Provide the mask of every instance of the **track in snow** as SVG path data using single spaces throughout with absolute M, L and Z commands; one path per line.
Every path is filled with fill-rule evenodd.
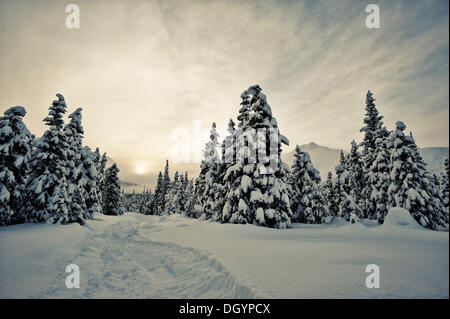
M 54 281 L 44 293 L 33 297 L 44 298 L 256 298 L 255 293 L 249 288 L 239 284 L 233 275 L 226 270 L 217 260 L 194 249 L 182 247 L 176 244 L 155 242 L 139 234 L 138 221 L 133 222 L 120 222 L 104 227 L 99 230 L 92 230 L 93 234 L 83 242 L 78 255 L 69 260 L 57 260 L 56 269 L 62 269 L 60 278 Z M 60 279 L 65 277 L 69 274 L 64 273 L 65 266 L 71 263 L 76 263 L 80 268 L 80 289 L 67 289 Z

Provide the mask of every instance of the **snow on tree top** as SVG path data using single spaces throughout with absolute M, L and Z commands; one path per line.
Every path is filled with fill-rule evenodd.
M 373 98 L 373 94 L 369 89 L 366 96 L 366 102 L 367 104 L 371 104 L 372 102 L 376 100 L 377 99 Z
M 406 129 L 406 125 L 401 121 L 397 121 L 396 124 L 396 129 L 403 131 Z
M 4 113 L 7 116 L 13 115 L 14 116 L 19 116 L 24 117 L 26 114 L 27 113 L 24 107 L 20 106 L 15 106 L 6 110 Z

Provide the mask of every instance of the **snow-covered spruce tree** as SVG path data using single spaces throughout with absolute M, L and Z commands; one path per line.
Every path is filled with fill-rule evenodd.
M 156 185 L 155 187 L 154 198 L 152 204 L 152 213 L 155 215 L 162 215 L 161 209 L 162 205 L 163 200 L 164 202 L 163 191 L 163 177 L 162 172 L 159 172 Z
M 86 214 L 87 210 L 84 196 L 84 187 L 83 172 L 82 147 L 83 149 L 82 142 L 84 131 L 81 124 L 82 116 L 81 114 L 82 108 L 78 108 L 76 111 L 69 115 L 70 122 L 65 126 L 63 130 L 67 140 L 68 148 L 66 153 L 67 157 L 66 171 L 67 189 L 67 195 L 70 199 L 70 203 L 68 203 L 69 217 L 72 220 L 82 220 L 85 213 L 87 218 L 90 214 Z
M 102 213 L 104 213 L 105 204 L 106 188 L 106 176 L 107 156 L 104 152 L 101 158 L 99 167 L 98 172 L 98 185 L 100 192 L 100 197 L 102 208 Z
M 208 164 L 207 166 L 205 162 L 203 159 L 200 165 L 200 171 L 199 175 L 195 180 L 194 203 L 193 209 L 190 212 L 190 217 L 194 218 L 198 218 L 202 216 L 203 212 L 204 203 L 203 201 L 205 197 L 202 195 L 205 194 L 206 184 L 206 177 L 205 177 L 208 170 Z
M 365 201 L 362 195 L 366 186 L 363 165 L 362 161 L 361 156 L 358 150 L 358 146 L 354 140 L 351 143 L 351 150 L 347 158 L 347 165 L 349 172 L 349 177 L 350 191 L 349 195 L 353 198 L 356 204 L 361 208 L 359 218 L 367 218 L 362 209 L 365 205 Z
M 223 222 L 223 216 L 222 214 L 224 206 L 226 202 L 226 198 L 227 192 L 229 188 L 224 178 L 229 167 L 236 163 L 236 130 L 234 121 L 230 117 L 227 130 L 228 134 L 223 141 L 221 147 L 221 161 L 218 165 L 217 181 L 215 185 L 215 208 L 214 206 L 215 215 L 211 218 L 215 221 Z
M 339 205 L 337 202 L 334 185 L 332 173 L 328 172 L 327 178 L 325 182 L 322 187 L 322 191 L 326 204 L 326 208 L 331 216 L 338 216 L 339 209 Z
M 440 179 L 436 173 L 431 173 L 431 172 L 427 170 L 427 176 L 429 181 L 429 188 L 431 191 L 432 196 L 432 200 L 434 201 L 433 207 L 440 212 L 441 217 L 444 221 L 444 223 L 447 223 L 446 211 L 444 198 L 440 188 Z M 420 154 L 419 155 L 421 160 L 424 161 L 423 160 Z
M 172 184 L 171 193 L 171 200 L 170 205 L 171 209 L 173 215 L 175 213 L 180 214 L 184 214 L 187 198 L 186 190 L 189 182 L 188 177 L 186 171 L 185 175 L 179 174 L 178 177 L 175 176 L 174 181 Z M 177 171 L 175 175 L 179 173 Z
M 103 198 L 104 188 L 105 174 L 105 170 L 107 161 L 106 157 L 106 153 L 102 155 L 101 157 L 99 148 L 97 147 L 94 153 L 93 161 L 97 172 L 96 181 L 96 191 L 98 198 L 98 199 L 100 206 L 100 212 L 102 212 L 103 204 L 104 203 Z
M 184 214 L 186 207 L 186 206 L 188 199 L 188 190 L 190 181 L 189 180 L 188 174 L 186 171 L 183 178 L 183 176 L 181 176 L 181 186 L 178 192 L 180 192 L 178 196 L 179 200 L 178 204 L 179 206 L 180 214 Z
M 98 180 L 97 164 L 96 166 L 95 160 L 97 156 L 87 145 L 81 151 L 81 163 L 82 161 L 81 180 L 82 194 L 85 203 L 86 209 L 83 213 L 83 219 L 92 219 L 94 215 L 102 212 L 102 200 L 99 193 Z
M 335 208 L 335 216 L 339 216 L 340 218 L 339 212 L 339 208 L 344 197 L 343 192 L 344 194 L 344 186 L 342 182 L 340 177 L 342 174 L 344 170 L 343 166 L 339 163 L 335 168 L 335 174 L 336 176 L 335 181 L 333 187 L 333 193 L 334 201 L 333 205 Z
M 325 207 L 325 202 L 319 186 L 321 181 L 320 174 L 314 167 L 308 153 L 301 150 L 297 144 L 294 155 L 295 159 L 292 165 L 290 178 L 291 192 L 290 202 L 292 214 L 291 221 L 296 222 L 314 224 L 324 223 L 326 218 L 329 214 Z
M 167 189 L 165 197 L 165 204 L 164 215 L 179 214 L 181 213 L 179 205 L 179 196 L 181 187 L 181 183 L 179 179 L 179 174 L 176 170 L 173 181 L 171 182 L 170 183 Z
M 186 188 L 185 189 L 186 202 L 184 206 L 183 213 L 185 216 L 192 217 L 193 215 L 194 208 L 195 202 L 196 199 L 194 195 L 195 195 L 194 182 L 192 178 L 188 183 Z
M 338 207 L 338 216 L 344 219 L 353 223 L 358 220 L 358 216 L 362 216 L 362 210 L 357 204 L 353 197 L 350 195 L 351 191 L 350 174 L 348 170 L 348 159 L 341 150 L 340 164 L 335 167 L 336 177 L 335 190 L 334 195 L 336 199 L 336 204 Z
M 271 109 L 259 85 L 250 86 L 241 96 L 242 100 L 238 117 L 239 123 L 239 130 L 237 134 L 236 153 L 238 158 L 237 163 L 229 167 L 224 177 L 225 182 L 228 188 L 223 213 L 223 219 L 231 223 L 254 223 L 258 225 L 277 228 L 285 228 L 290 226 L 290 218 L 292 214 L 290 209 L 289 198 L 290 187 L 287 180 L 289 169 L 281 160 L 281 143 L 288 144 L 288 139 L 279 133 L 276 119 L 272 115 Z
M 389 141 L 384 137 L 377 137 L 376 142 L 375 151 L 376 157 L 369 169 L 369 175 L 367 179 L 369 185 L 372 189 L 369 199 L 366 203 L 370 203 L 365 207 L 372 207 L 368 210 L 374 215 L 367 216 L 371 219 L 376 219 L 379 223 L 383 223 L 389 208 L 388 189 L 391 182 L 390 179 L 390 160 L 391 150 Z
M 24 205 L 26 184 L 29 172 L 29 167 L 28 162 L 34 137 L 25 126 L 22 119 L 26 115 L 26 110 L 21 106 L 15 106 L 5 111 L 3 117 L 0 117 L 0 226 L 21 223 L 25 221 L 25 209 Z
M 67 182 L 66 178 L 67 152 L 68 147 L 67 138 L 63 131 L 64 122 L 62 117 L 66 112 L 66 105 L 64 98 L 61 94 L 57 94 L 58 100 L 54 100 L 49 109 L 49 115 L 44 120 L 45 124 L 50 127 L 41 138 L 37 139 L 30 158 L 30 174 L 26 189 L 27 195 L 27 214 L 26 218 L 28 222 L 45 222 L 66 224 L 73 222 L 78 222 L 82 223 L 82 219 L 76 220 L 71 220 L 68 207 L 70 201 L 67 195 Z
M 238 130 L 234 131 L 233 145 L 234 159 L 228 166 L 222 181 L 224 185 L 225 199 L 225 203 L 222 212 L 222 221 L 227 223 L 244 224 L 249 222 L 253 223 L 253 218 L 249 209 L 250 203 L 247 192 L 252 180 L 249 172 L 245 175 L 243 171 L 243 166 L 248 164 L 248 157 L 243 159 L 243 154 L 246 150 L 248 142 L 242 134 L 249 128 L 250 100 L 249 90 L 245 90 L 241 95 L 241 107 L 237 116 L 238 122 Z M 226 157 L 225 161 L 230 163 L 230 157 Z
M 391 183 L 388 189 L 389 203 L 391 207 L 401 207 L 409 211 L 414 219 L 424 227 L 431 229 L 437 229 L 441 226 L 444 226 L 444 217 L 433 199 L 432 183 L 430 179 L 430 175 L 426 169 L 426 165 L 420 155 L 412 135 L 407 136 L 403 133 L 407 126 L 402 122 L 398 121 L 394 132 L 391 137 L 392 149 L 390 160 L 391 173 L 390 171 Z
M 417 163 L 419 168 L 423 173 L 423 177 L 421 180 L 421 185 L 424 192 L 422 190 L 423 197 L 426 198 L 425 192 L 430 200 L 426 201 L 426 211 L 431 212 L 437 226 L 436 229 L 440 229 L 445 228 L 445 221 L 446 223 L 444 203 L 442 197 L 440 196 L 439 183 L 437 176 L 435 177 L 427 168 L 427 166 L 421 155 L 413 137 L 410 131 L 409 139 L 413 142 L 409 145 L 412 150 L 412 154 L 413 162 Z
M 121 207 L 121 203 L 120 199 L 121 197 L 121 193 L 120 184 L 118 176 L 119 169 L 117 167 L 115 163 L 106 170 L 105 183 L 105 199 L 104 197 L 105 204 L 103 213 L 106 215 L 123 215 L 123 207 Z
M 350 194 L 352 185 L 351 184 L 351 178 L 349 162 L 349 156 L 348 154 L 344 154 L 344 153 L 341 149 L 340 156 L 340 160 L 339 164 L 335 168 L 336 174 L 341 184 L 342 190 L 346 192 L 348 194 Z
M 159 209 L 158 213 L 160 214 L 164 214 L 165 210 L 166 202 L 166 195 L 168 191 L 171 184 L 171 182 L 169 172 L 169 164 L 167 159 L 166 162 L 161 187 L 161 199 L 159 205 Z
M 445 218 L 447 223 L 449 222 L 449 159 L 445 159 L 443 164 L 444 168 L 444 169 L 440 176 L 440 187 L 442 199 L 443 199 L 444 209 Z
M 340 216 L 348 221 L 352 223 L 354 223 L 359 220 L 358 216 L 362 216 L 363 213 L 362 210 L 356 202 L 354 198 L 346 192 L 345 191 L 342 193 L 343 197 L 342 196 L 341 201 L 339 209 L 339 216 Z
M 365 108 L 366 112 L 364 119 L 364 125 L 359 131 L 364 133 L 364 138 L 360 145 L 363 147 L 362 152 L 362 159 L 364 170 L 364 186 L 362 190 L 362 195 L 363 201 L 361 208 L 369 218 L 376 218 L 376 202 L 370 200 L 374 185 L 370 184 L 369 177 L 376 172 L 371 171 L 371 168 L 377 156 L 376 149 L 376 142 L 377 138 L 385 139 L 389 137 L 390 133 L 383 125 L 382 121 L 383 117 L 379 113 L 374 102 L 376 100 L 373 96 L 373 93 L 369 90 L 366 96 L 366 104 Z M 373 178 L 372 182 L 376 182 Z
M 213 218 L 215 214 L 215 203 L 217 192 L 220 188 L 218 184 L 220 185 L 219 176 L 218 177 L 220 164 L 218 149 L 219 145 L 218 141 L 219 135 L 216 129 L 216 125 L 214 122 L 210 131 L 210 138 L 205 147 L 203 154 L 204 158 L 201 164 L 205 180 L 203 193 L 200 196 L 200 202 L 202 205 L 202 214 L 200 218 L 206 220 Z

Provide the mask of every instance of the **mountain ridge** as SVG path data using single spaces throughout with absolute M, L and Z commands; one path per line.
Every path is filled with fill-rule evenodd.
M 340 153 L 341 149 L 336 149 L 320 145 L 314 142 L 311 142 L 307 144 L 299 145 L 300 149 L 309 153 L 312 163 L 319 171 L 323 180 L 325 178 L 330 170 L 334 175 L 334 167 L 339 163 Z M 438 174 L 443 170 L 442 163 L 445 158 L 449 158 L 449 147 L 428 147 L 422 148 L 418 147 L 421 154 L 429 169 L 434 173 Z M 293 162 L 295 150 L 281 155 L 282 160 L 290 167 Z M 344 150 L 343 149 L 344 153 L 349 153 Z

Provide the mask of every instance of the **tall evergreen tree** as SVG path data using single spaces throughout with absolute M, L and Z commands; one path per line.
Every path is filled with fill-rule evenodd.
M 167 159 L 165 167 L 161 187 L 161 200 L 159 204 L 160 204 L 160 213 L 163 214 L 165 210 L 166 202 L 166 195 L 170 187 L 171 183 L 169 172 L 169 164 Z
M 101 197 L 100 196 L 102 208 L 102 213 L 104 214 L 105 207 L 106 203 L 106 176 L 107 156 L 104 152 L 101 158 L 99 167 L 98 172 L 98 186 L 100 191 Z
M 159 172 L 155 189 L 154 195 L 154 199 L 152 203 L 152 211 L 154 215 L 162 215 L 161 207 L 164 200 L 163 193 L 163 177 L 162 172 Z
M 98 177 L 97 166 L 95 162 L 97 154 L 91 151 L 91 150 L 88 146 L 84 146 L 81 152 L 81 160 L 82 164 L 81 175 L 81 185 L 80 183 L 83 198 L 85 203 L 86 209 L 83 213 L 83 219 L 92 219 L 95 214 L 102 212 L 102 201 L 101 197 L 99 193 L 98 181 Z
M 214 122 L 210 131 L 210 139 L 205 147 L 204 154 L 204 159 L 201 164 L 203 168 L 205 180 L 204 191 L 200 196 L 200 202 L 202 205 L 202 212 L 201 219 L 211 219 L 215 214 L 215 204 L 216 196 L 217 192 L 220 187 L 218 187 L 219 181 L 219 176 L 218 176 L 220 164 L 218 149 L 219 145 L 218 141 L 219 135 L 216 129 L 216 125 Z
M 366 186 L 364 178 L 365 178 L 361 156 L 358 150 L 358 146 L 354 140 L 351 143 L 351 150 L 347 158 L 347 165 L 349 172 L 349 177 L 350 191 L 349 195 L 353 198 L 355 202 L 361 209 L 359 218 L 366 218 L 368 217 L 364 212 L 362 208 L 365 207 L 365 201 L 362 194 L 363 194 L 365 186 Z
M 366 96 L 366 104 L 365 108 L 366 112 L 364 119 L 364 126 L 359 130 L 365 134 L 362 143 L 361 141 L 362 151 L 362 160 L 364 168 L 364 186 L 362 192 L 363 203 L 361 209 L 365 211 L 365 215 L 374 218 L 376 215 L 376 203 L 370 200 L 373 188 L 377 186 L 370 184 L 369 180 L 371 175 L 376 173 L 370 170 L 377 156 L 376 149 L 377 149 L 376 142 L 377 138 L 385 139 L 389 137 L 390 133 L 383 125 L 383 117 L 379 113 L 374 102 L 376 100 L 373 96 L 373 93 L 369 90 Z M 371 182 L 376 182 L 373 178 Z
M 249 87 L 241 96 L 242 100 L 238 117 L 239 123 L 239 132 L 237 136 L 236 151 L 238 158 L 237 163 L 229 167 L 224 177 L 228 189 L 222 218 L 231 223 L 253 223 L 267 227 L 284 228 L 289 227 L 291 214 L 289 199 L 290 188 L 287 180 L 289 169 L 281 160 L 281 143 L 288 144 L 288 139 L 279 133 L 276 119 L 272 115 L 272 111 L 260 87 L 257 85 Z M 265 152 L 260 151 L 261 146 L 265 146 Z
M 121 207 L 121 194 L 120 183 L 118 175 L 119 170 L 114 162 L 114 164 L 106 170 L 105 183 L 105 196 L 104 201 L 105 199 L 104 214 L 107 215 L 123 215 L 123 207 Z
M 307 152 L 302 151 L 297 144 L 295 151 L 295 159 L 291 171 L 291 177 L 290 182 L 292 191 L 290 199 L 291 209 L 293 215 L 291 220 L 294 222 L 317 224 L 324 223 L 326 217 L 330 214 L 326 211 L 325 202 L 319 186 L 321 181 L 319 172 L 315 169 Z
M 37 140 L 30 159 L 30 177 L 27 184 L 27 206 L 28 210 L 27 215 L 27 221 L 34 222 L 46 222 L 66 224 L 72 222 L 81 222 L 81 220 L 71 220 L 68 207 L 70 203 L 67 193 L 67 183 L 66 176 L 67 154 L 68 145 L 66 136 L 63 131 L 64 123 L 63 116 L 66 112 L 66 104 L 64 98 L 61 94 L 57 94 L 58 100 L 54 100 L 49 109 L 49 116 L 44 119 L 45 124 L 49 126 L 49 128 L 40 139 Z
M 85 199 L 83 195 L 84 191 L 83 169 L 82 152 L 82 140 L 84 132 L 83 128 L 81 124 L 82 117 L 81 113 L 82 109 L 78 108 L 76 111 L 69 115 L 70 122 L 64 127 L 64 133 L 67 139 L 68 146 L 67 153 L 66 177 L 67 181 L 67 196 L 71 199 L 70 204 L 68 204 L 69 214 L 71 220 L 82 220 L 84 215 L 87 211 Z
M 445 223 L 441 209 L 433 198 L 433 191 L 430 176 L 426 169 L 426 165 L 420 155 L 412 135 L 407 136 L 403 133 L 406 127 L 403 122 L 399 121 L 396 124 L 396 129 L 391 137 L 392 151 L 390 161 L 391 171 L 390 175 L 391 179 L 391 183 L 388 190 L 390 207 L 402 207 L 409 211 L 416 221 L 424 227 L 432 229 L 437 229 Z
M 215 205 L 214 209 L 215 213 L 215 216 L 213 216 L 213 220 L 223 222 L 224 220 L 223 215 L 223 211 L 226 201 L 226 197 L 229 186 L 225 180 L 224 182 L 224 178 L 229 167 L 230 167 L 236 163 L 236 130 L 234 121 L 230 117 L 227 130 L 228 134 L 225 138 L 222 143 L 221 149 L 222 155 L 222 160 L 218 167 L 217 181 L 215 185 Z
M 93 159 L 97 174 L 96 177 L 96 181 L 95 185 L 96 189 L 95 191 L 97 194 L 98 200 L 100 207 L 100 214 L 102 211 L 104 201 L 103 200 L 104 186 L 105 172 L 105 168 L 107 160 L 106 158 L 106 154 L 102 154 L 104 155 L 104 161 L 102 161 L 102 156 L 100 155 L 100 151 L 98 147 L 97 147 L 94 153 Z
M 179 200 L 180 202 L 179 194 L 180 196 L 181 183 L 179 179 L 180 177 L 178 171 L 176 171 L 174 177 L 173 181 L 171 182 L 170 183 L 166 192 L 165 199 L 165 206 L 164 215 L 178 214 L 182 212 L 180 212 Z
M 184 176 L 181 181 L 181 186 L 179 190 L 179 201 L 180 213 L 183 214 L 184 214 L 189 195 L 188 192 L 189 182 L 188 172 L 185 172 Z
M 376 219 L 379 223 L 383 223 L 388 211 L 389 207 L 388 189 L 391 182 L 390 179 L 390 156 L 391 152 L 390 148 L 390 144 L 386 138 L 380 137 L 376 141 L 376 147 L 375 151 L 376 157 L 369 170 L 370 174 L 368 177 L 369 186 L 371 186 L 372 190 L 368 201 L 366 207 L 370 207 L 369 212 L 372 212 L 372 215 L 367 216 L 371 219 Z
M 338 207 L 338 216 L 344 219 L 353 223 L 358 220 L 358 216 L 362 216 L 362 210 L 357 204 L 354 198 L 350 195 L 352 190 L 350 180 L 351 182 L 351 175 L 348 170 L 349 166 L 348 156 L 345 156 L 341 149 L 340 159 L 340 163 L 335 168 L 336 173 L 336 177 L 335 190 L 334 195 L 336 199 L 336 204 Z
M 7 225 L 24 222 L 25 217 L 24 215 L 25 211 L 24 203 L 25 199 L 25 191 L 29 170 L 28 162 L 34 137 L 26 127 L 22 119 L 26 114 L 26 109 L 20 106 L 15 106 L 5 111 L 3 117 L 0 117 L 0 225 Z
M 339 210 L 339 205 L 337 201 L 335 191 L 335 187 L 333 181 L 333 177 L 331 172 L 328 172 L 327 179 L 324 184 L 322 188 L 323 195 L 325 199 L 326 203 L 326 206 L 328 211 L 331 216 L 338 216 Z
M 195 193 L 194 182 L 192 178 L 188 183 L 187 187 L 185 191 L 186 197 L 186 203 L 184 207 L 183 212 L 184 215 L 189 217 L 193 217 L 194 211 L 194 207 L 196 199 L 195 197 Z
M 195 179 L 195 183 L 194 198 L 195 198 L 193 208 L 190 212 L 190 217 L 194 218 L 198 218 L 202 216 L 204 204 L 203 200 L 205 199 L 204 195 L 206 191 L 206 174 L 208 171 L 208 166 L 203 159 L 200 165 L 200 171 L 199 176 Z

